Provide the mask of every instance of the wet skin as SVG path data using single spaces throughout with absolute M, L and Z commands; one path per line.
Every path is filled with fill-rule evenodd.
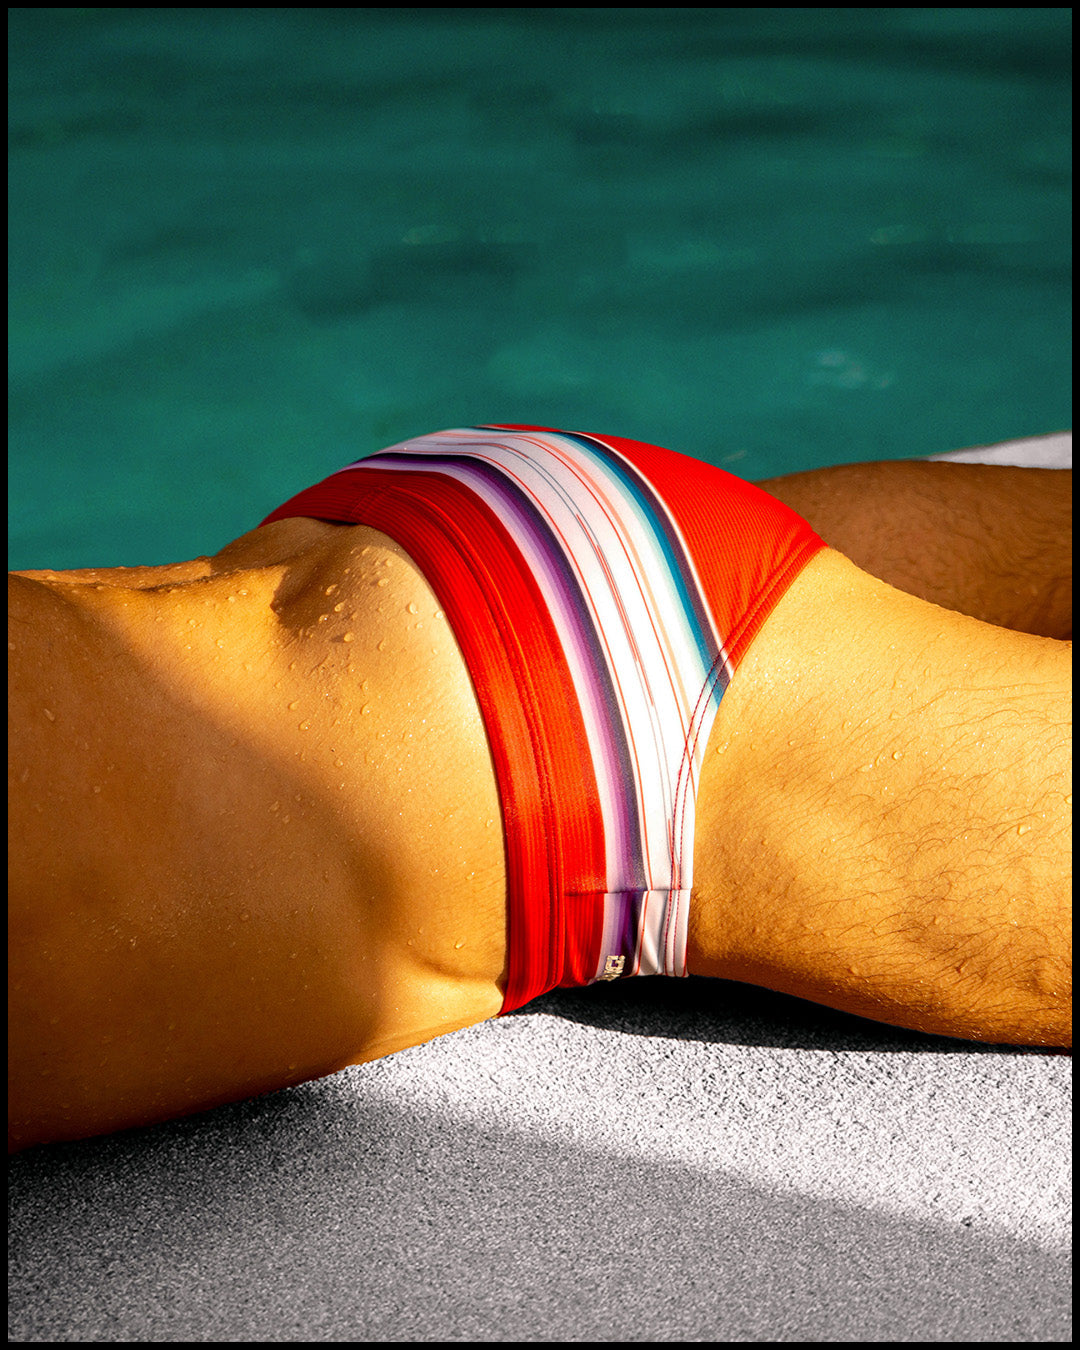
M 430 586 L 401 548 L 379 532 L 295 518 L 251 532 L 214 556 L 170 567 L 13 575 L 9 580 L 9 1148 L 149 1123 L 333 1072 L 498 1014 L 506 975 L 505 863 L 499 795 L 479 709 L 459 650 Z M 893 546 L 874 556 L 881 529 L 843 504 L 874 499 L 845 487 L 830 506 L 826 479 L 800 475 L 767 486 L 846 546 L 821 552 L 781 598 L 724 697 L 708 746 L 698 800 L 688 971 L 765 985 L 873 1018 L 946 1035 L 1029 1044 L 1071 1045 L 1068 834 L 1070 643 L 999 627 L 981 564 L 923 579 L 936 604 L 880 580 L 888 565 L 913 589 Z M 1027 603 L 1033 627 L 1060 625 L 1060 577 Z M 990 623 L 941 606 L 962 601 Z M 995 479 L 1013 503 L 1020 483 Z M 899 487 L 893 480 L 880 489 L 894 507 Z

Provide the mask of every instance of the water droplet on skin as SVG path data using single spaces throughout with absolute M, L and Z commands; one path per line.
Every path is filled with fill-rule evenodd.
M 444 612 L 440 609 L 434 612 L 433 618 L 437 620 L 442 620 L 445 616 Z
M 1071 807 L 1073 800 L 1072 793 L 1065 796 L 1065 804 Z
M 342 637 L 343 642 L 350 643 L 354 641 L 355 635 L 351 632 L 346 632 Z
M 288 704 L 288 708 L 291 710 L 296 710 L 300 706 L 298 701 L 293 701 Z
M 370 704 L 364 704 L 361 709 L 361 714 L 364 715 L 370 714 L 372 709 Z
M 333 613 L 340 613 L 344 608 L 343 602 L 340 602 L 333 607 Z
M 337 589 L 337 584 L 332 584 L 325 590 L 324 594 L 328 596 L 332 595 Z
M 242 910 L 240 913 L 239 918 L 241 922 L 246 922 L 250 920 L 250 912 L 246 910 Z
M 408 613 L 415 615 L 419 612 L 418 607 L 414 602 L 410 602 L 406 607 Z
M 465 944 L 463 939 L 455 943 L 455 950 L 460 950 Z
M 386 587 L 389 583 L 387 578 L 381 578 L 377 581 L 376 585 L 381 588 Z
M 100 794 L 102 790 L 101 785 L 93 785 L 93 792 L 96 794 Z
M 46 708 L 43 710 L 46 718 L 51 722 L 56 722 L 56 716 L 50 709 Z
M 436 647 L 431 647 L 431 655 L 438 655 L 440 650 Z
M 318 617 L 318 622 L 323 623 L 327 622 L 330 615 L 324 614 Z
M 892 753 L 892 759 L 895 761 L 900 761 L 903 757 L 903 751 L 898 750 Z
M 298 729 L 302 731 L 306 731 L 310 729 L 311 724 L 309 721 L 305 721 L 299 724 Z
M 227 601 L 230 603 L 235 603 L 236 599 L 235 595 L 231 594 L 227 596 Z
M 1032 828 L 1030 824 L 1022 824 L 1017 827 L 1017 835 L 1023 835 L 1030 831 Z
M 386 645 L 385 639 L 380 641 L 377 645 L 377 649 L 381 651 L 385 649 Z
M 190 628 L 195 628 L 198 626 L 198 622 L 193 619 L 189 619 L 187 625 Z

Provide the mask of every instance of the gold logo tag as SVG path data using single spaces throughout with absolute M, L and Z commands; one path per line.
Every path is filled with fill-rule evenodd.
M 611 981 L 618 978 L 624 969 L 626 957 L 622 955 L 616 956 L 610 955 L 606 957 L 604 970 L 599 979 Z

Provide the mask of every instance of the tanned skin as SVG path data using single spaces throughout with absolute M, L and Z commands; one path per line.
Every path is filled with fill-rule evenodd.
M 9 575 L 9 1150 L 148 1124 L 318 1077 L 497 1015 L 506 981 L 505 866 L 499 794 L 479 710 L 461 653 L 428 583 L 399 545 L 377 531 L 293 518 L 250 532 L 214 556 L 164 567 L 20 573 Z M 764 624 L 719 707 L 699 787 L 688 961 L 689 972 L 759 984 L 902 1027 L 985 1042 L 1071 1046 L 1071 473 L 928 462 L 843 465 L 761 484 L 804 516 L 829 545 L 801 573 Z

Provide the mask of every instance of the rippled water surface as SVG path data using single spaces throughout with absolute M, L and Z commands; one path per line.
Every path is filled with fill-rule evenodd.
M 1069 426 L 1070 256 L 1069 9 L 323 9 L 10 10 L 10 567 L 166 562 L 216 550 L 297 490 L 359 455 L 411 434 L 478 421 L 535 422 L 639 437 L 702 456 L 751 479 L 836 462 L 926 454 Z

